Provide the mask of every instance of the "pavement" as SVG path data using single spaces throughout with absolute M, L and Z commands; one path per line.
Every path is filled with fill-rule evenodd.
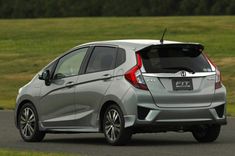
M 38 143 L 27 143 L 22 140 L 18 131 L 15 127 L 14 122 L 14 118 L 13 111 L 0 111 L 0 148 L 4 148 L 18 150 L 24 150 L 50 152 L 58 152 L 67 153 L 96 156 L 144 156 L 163 156 L 167 155 L 172 156 L 231 156 L 235 155 L 235 118 L 228 118 L 228 125 L 224 126 L 219 137 L 216 142 L 212 143 L 197 143 L 190 133 L 176 133 L 172 132 L 164 133 L 140 134 L 133 135 L 132 141 L 128 145 L 124 146 L 111 146 L 107 144 L 103 135 L 104 134 L 97 134 L 93 133 L 85 134 L 47 134 L 43 141 Z

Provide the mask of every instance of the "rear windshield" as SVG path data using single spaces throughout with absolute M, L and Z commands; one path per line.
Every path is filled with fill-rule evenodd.
M 199 49 L 198 47 L 186 45 L 165 45 L 163 46 L 155 46 L 149 47 L 141 51 L 140 54 L 142 58 L 143 63 L 143 67 L 142 72 L 153 73 L 175 73 L 181 70 L 183 70 L 194 73 L 195 72 L 211 72 L 212 70 L 207 60 Z

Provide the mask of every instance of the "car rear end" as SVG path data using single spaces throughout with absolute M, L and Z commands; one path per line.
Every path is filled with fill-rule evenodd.
M 185 44 L 178 43 L 174 44 L 162 44 L 149 46 L 137 51 L 136 52 L 136 60 L 137 64 L 125 74 L 126 80 L 130 82 L 135 89 L 137 97 L 137 119 L 135 122 L 135 132 L 156 131 L 176 131 L 180 130 L 185 131 L 192 131 L 193 126 L 202 125 L 221 125 L 226 124 L 226 90 L 222 83 L 221 74 L 217 66 L 212 63 L 203 51 L 203 46 L 196 44 Z M 150 104 L 150 97 L 152 102 Z

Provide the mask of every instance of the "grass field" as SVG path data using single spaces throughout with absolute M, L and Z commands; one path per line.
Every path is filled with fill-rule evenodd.
M 75 155 L 68 154 L 59 153 L 55 153 L 47 152 L 49 153 L 42 152 L 24 151 L 20 151 L 5 149 L 0 149 L 0 155 L 3 156 L 75 156 Z M 77 156 L 78 156 L 80 155 L 76 155 Z
M 115 39 L 128 39 L 132 38 L 155 39 L 159 39 L 164 28 L 168 27 L 168 32 L 165 39 L 171 40 L 184 41 L 199 42 L 205 45 L 207 53 L 219 67 L 223 75 L 223 80 L 228 92 L 228 113 L 235 115 L 235 99 L 234 101 L 235 90 L 235 16 L 222 16 L 214 17 L 157 17 L 135 18 L 75 18 L 53 19 L 11 20 L 0 20 L 0 94 L 0 108 L 5 109 L 13 109 L 18 88 L 22 86 L 31 79 L 33 75 L 45 65 L 57 56 L 72 47 L 85 42 L 91 41 Z

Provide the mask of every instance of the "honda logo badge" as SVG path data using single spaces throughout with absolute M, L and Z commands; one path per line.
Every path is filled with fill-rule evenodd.
M 181 71 L 181 75 L 182 77 L 186 77 L 186 72 L 185 71 Z

